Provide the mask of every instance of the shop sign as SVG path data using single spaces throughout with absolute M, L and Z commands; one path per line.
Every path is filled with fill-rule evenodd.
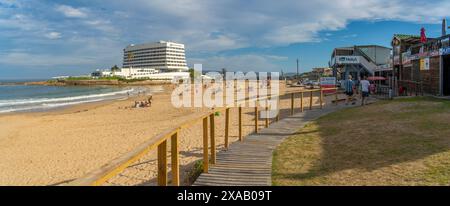
M 360 63 L 359 57 L 357 56 L 337 56 L 336 59 L 338 64 L 356 64 Z
M 335 88 L 336 86 L 337 80 L 336 82 L 336 77 L 321 77 L 320 80 L 320 86 L 323 88 Z M 328 90 L 324 91 L 324 93 L 332 93 L 337 91 L 334 90 Z
M 440 55 L 440 51 L 439 50 L 436 50 L 429 52 L 429 56 L 432 57 L 439 56 Z
M 410 58 L 411 61 L 420 59 L 420 58 L 417 54 L 415 55 L 411 55 Z
M 320 85 L 325 86 L 332 86 L 330 85 L 335 86 L 336 84 L 336 77 L 321 77 L 320 80 Z
M 407 65 L 411 63 L 412 57 L 410 53 L 411 52 L 406 52 L 402 54 L 402 63 L 403 65 Z
M 400 56 L 396 56 L 398 55 L 394 56 L 393 61 L 394 65 L 396 65 L 400 64 Z
M 428 57 L 429 55 L 429 53 L 427 52 L 422 52 L 415 55 L 419 58 Z
M 422 58 L 424 59 L 420 59 L 420 70 L 429 70 L 430 68 L 430 58 Z
M 447 48 L 441 48 L 440 51 L 440 55 L 446 55 L 450 54 L 450 47 L 445 47 Z

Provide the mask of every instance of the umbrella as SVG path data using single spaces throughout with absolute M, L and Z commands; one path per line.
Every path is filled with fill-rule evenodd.
M 381 81 L 386 80 L 386 78 L 381 76 L 371 76 L 367 78 L 367 80 L 372 81 Z

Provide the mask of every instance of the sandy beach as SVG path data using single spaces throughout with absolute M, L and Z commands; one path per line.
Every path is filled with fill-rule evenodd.
M 118 100 L 98 103 L 77 105 L 61 110 L 48 112 L 30 113 L 4 114 L 0 116 L 0 155 L 2 159 L 0 163 L 0 185 L 60 185 L 81 177 L 91 171 L 132 150 L 140 144 L 165 130 L 192 119 L 209 110 L 205 108 L 174 108 L 171 103 L 171 89 L 166 86 L 166 91 L 161 93 L 153 94 L 153 105 L 148 108 L 128 108 L 137 100 L 143 100 L 147 97 L 135 97 L 125 100 Z M 155 152 L 152 152 L 109 181 L 106 185 L 154 185 L 156 174 Z M 188 184 L 186 176 L 195 161 L 201 159 L 202 145 L 201 125 L 199 123 L 188 129 L 182 130 L 180 136 L 180 160 L 181 164 L 180 173 L 184 185 Z M 243 108 L 244 135 L 253 132 L 253 108 Z M 223 149 L 224 137 L 224 115 L 220 114 L 216 119 L 218 125 L 216 130 L 218 150 Z M 231 112 L 231 123 L 230 142 L 237 141 L 237 109 L 233 108 Z M 288 116 L 290 105 L 290 99 L 281 99 L 283 115 Z M 260 119 L 260 126 L 264 126 L 264 120 Z M 297 99 L 295 103 L 297 107 L 301 104 Z M 281 92 L 287 90 L 281 85 Z M 318 99 L 314 98 L 314 103 L 318 104 Z M 309 102 L 305 98 L 305 106 Z

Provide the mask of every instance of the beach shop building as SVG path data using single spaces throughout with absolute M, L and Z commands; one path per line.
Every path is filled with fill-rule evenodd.
M 364 76 L 373 76 L 388 72 L 392 70 L 392 67 L 390 66 L 391 56 L 391 48 L 375 45 L 362 45 L 360 46 L 345 47 L 335 48 L 333 51 L 330 62 L 330 66 L 333 70 L 333 75 L 339 79 L 346 80 L 351 74 L 354 80 Z
M 450 96 L 450 50 L 449 39 L 450 35 L 444 35 L 438 38 L 427 38 L 426 42 L 422 43 L 419 36 L 395 34 L 392 41 L 393 51 L 393 58 L 395 78 L 398 79 L 396 86 L 398 95 L 404 95 L 422 93 L 439 96 Z

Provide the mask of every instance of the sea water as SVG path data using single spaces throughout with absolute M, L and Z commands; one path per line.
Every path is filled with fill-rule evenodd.
M 104 86 L 51 86 L 29 85 L 0 84 L 0 113 L 38 111 L 43 111 L 60 107 L 78 104 L 124 98 L 144 91 L 143 88 L 124 87 Z M 163 89 L 161 88 L 155 88 L 154 91 L 150 90 L 149 93 Z

